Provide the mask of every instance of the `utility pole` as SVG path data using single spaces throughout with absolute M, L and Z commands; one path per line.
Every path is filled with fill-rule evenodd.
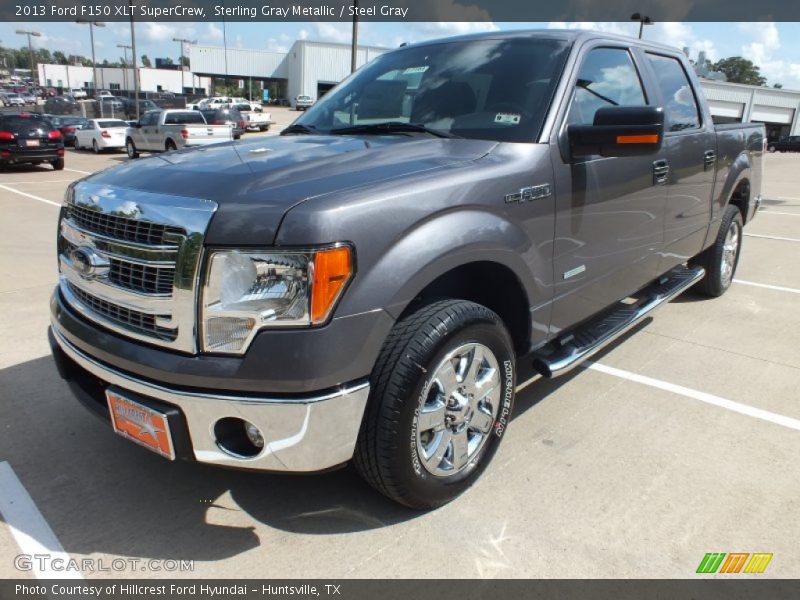
M 93 74 L 93 98 L 97 97 L 98 82 L 97 73 L 97 67 L 95 55 L 95 48 L 93 34 L 93 27 L 105 27 L 105 24 L 101 22 L 96 22 L 84 19 L 77 19 L 75 23 L 84 24 L 88 24 L 90 29 L 90 39 L 92 56 Z
M 133 16 L 134 12 L 132 4 L 132 0 L 128 0 L 130 18 L 131 34 L 131 40 L 133 64 L 134 86 L 134 94 L 136 118 L 137 122 L 140 118 L 139 93 L 139 78 L 138 74 L 135 35 L 135 29 Z
M 132 51 L 132 46 L 128 45 L 121 44 L 117 44 L 117 47 L 123 49 L 124 53 L 123 79 L 126 93 L 128 90 L 128 82 L 127 78 L 128 62 L 127 52 L 130 48 Z
M 41 37 L 41 33 L 36 31 L 26 30 L 16 30 L 16 33 L 20 35 L 26 35 L 28 39 L 31 79 L 34 80 L 34 76 L 36 80 L 40 85 L 38 74 L 38 72 L 34 75 L 34 60 L 31 37 Z
M 358 0 L 353 0 L 353 19 L 352 30 L 351 53 L 351 73 L 356 71 L 357 67 L 358 27 Z
M 197 43 L 197 40 L 191 40 L 179 38 L 173 38 L 174 42 L 180 42 L 180 66 L 182 75 L 181 80 L 182 85 L 181 88 L 181 93 L 183 94 L 185 89 L 184 70 L 184 44 L 192 45 Z

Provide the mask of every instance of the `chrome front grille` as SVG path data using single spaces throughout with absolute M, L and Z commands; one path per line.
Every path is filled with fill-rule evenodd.
M 169 315 L 150 315 L 116 305 L 83 291 L 72 284 L 68 284 L 70 289 L 77 299 L 93 311 L 109 319 L 114 322 L 125 326 L 134 331 L 150 336 L 165 340 L 173 341 L 176 336 L 176 331 L 171 329 L 158 327 L 156 318 L 169 319 Z
M 196 352 L 195 304 L 203 238 L 216 204 L 207 201 L 154 194 L 81 182 L 69 191 L 60 222 L 59 251 L 61 297 L 80 315 L 107 329 L 131 338 L 185 352 Z
M 73 205 L 67 205 L 66 216 L 82 229 L 89 232 L 96 233 L 116 239 L 151 245 L 164 245 L 166 234 L 185 235 L 185 231 L 179 227 L 172 227 L 136 219 L 101 213 L 91 209 Z

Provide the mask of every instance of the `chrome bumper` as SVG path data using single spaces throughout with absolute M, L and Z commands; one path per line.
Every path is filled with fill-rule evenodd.
M 257 470 L 304 472 L 320 471 L 347 462 L 352 457 L 369 391 L 368 382 L 347 386 L 327 395 L 297 399 L 284 399 L 206 394 L 168 388 L 132 377 L 100 363 L 76 348 L 60 334 L 57 324 L 53 323 L 52 330 L 57 344 L 66 355 L 79 366 L 105 382 L 131 392 L 176 406 L 182 411 L 191 440 L 194 457 L 198 462 Z M 240 457 L 228 453 L 217 444 L 213 433 L 215 422 L 226 417 L 236 417 L 249 421 L 259 428 L 265 439 L 264 449 L 254 457 Z

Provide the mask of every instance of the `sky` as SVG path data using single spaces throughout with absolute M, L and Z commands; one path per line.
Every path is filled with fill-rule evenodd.
M 692 59 L 703 49 L 710 60 L 737 55 L 750 59 L 759 66 L 769 85 L 780 83 L 786 88 L 800 90 L 800 23 L 751 22 L 747 23 L 688 23 L 664 22 L 645 27 L 644 38 L 681 48 L 689 46 Z M 396 47 L 405 42 L 412 42 L 480 31 L 528 28 L 588 28 L 635 36 L 638 32 L 639 23 L 496 23 L 486 22 L 390 23 L 360 22 L 359 44 Z M 295 40 L 304 39 L 350 43 L 351 24 L 344 22 L 279 22 L 253 23 L 229 22 L 226 26 L 227 41 L 230 47 L 280 51 L 287 51 Z M 223 26 L 221 22 L 186 23 L 136 22 L 137 54 L 147 54 L 151 59 L 170 56 L 176 63 L 180 52 L 179 43 L 171 41 L 175 37 L 197 40 L 200 45 L 223 45 Z M 88 26 L 74 23 L 19 23 L 1 22 L 0 27 L 0 45 L 19 47 L 27 43 L 26 38 L 14 34 L 16 29 L 33 29 L 42 33 L 42 37 L 33 39 L 36 46 L 62 51 L 66 54 L 91 55 Z M 108 23 L 105 28 L 95 28 L 95 47 L 98 63 L 104 60 L 117 61 L 123 55 L 117 44 L 130 44 L 130 23 Z

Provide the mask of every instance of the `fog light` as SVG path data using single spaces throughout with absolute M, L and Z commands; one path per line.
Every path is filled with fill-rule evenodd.
M 252 444 L 258 448 L 264 448 L 264 439 L 262 434 L 258 428 L 250 422 L 244 421 L 244 428 L 247 436 L 249 440 Z

